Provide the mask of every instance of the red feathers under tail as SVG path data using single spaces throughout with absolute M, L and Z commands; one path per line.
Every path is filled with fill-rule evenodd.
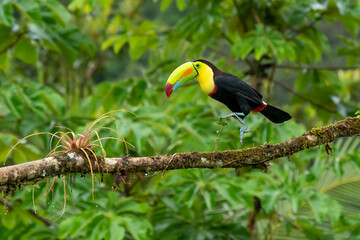
M 288 120 L 292 118 L 291 115 L 284 111 L 280 109 L 267 104 L 265 108 L 259 112 L 262 114 L 266 117 L 271 121 L 275 123 L 281 123 Z

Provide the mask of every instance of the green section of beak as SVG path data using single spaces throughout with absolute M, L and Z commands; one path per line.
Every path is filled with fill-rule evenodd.
M 184 83 L 197 76 L 199 74 L 198 73 L 194 66 L 192 62 L 188 62 L 183 64 L 174 70 L 168 79 L 166 84 L 166 88 L 165 91 L 168 97 L 169 97 L 173 90 L 174 90 L 178 87 Z

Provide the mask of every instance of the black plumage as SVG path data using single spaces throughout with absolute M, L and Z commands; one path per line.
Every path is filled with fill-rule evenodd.
M 237 113 L 242 113 L 246 116 L 252 111 L 261 113 L 270 120 L 275 123 L 281 123 L 290 119 L 291 119 L 291 115 L 286 112 L 282 110 L 265 103 L 262 100 L 263 96 L 253 88 L 249 85 L 236 76 L 228 73 L 223 72 L 214 65 L 208 61 L 201 59 L 195 61 L 198 61 L 205 63 L 207 65 L 213 70 L 215 87 L 214 91 L 209 96 L 216 100 L 220 101 L 228 107 L 232 112 Z

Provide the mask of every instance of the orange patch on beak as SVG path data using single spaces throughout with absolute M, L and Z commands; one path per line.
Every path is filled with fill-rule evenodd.
M 194 69 L 190 68 L 188 69 L 183 73 L 179 79 L 179 80 L 186 76 L 187 75 L 193 72 L 193 70 Z

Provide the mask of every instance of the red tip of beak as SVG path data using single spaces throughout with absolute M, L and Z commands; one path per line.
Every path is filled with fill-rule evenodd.
M 168 83 L 166 83 L 165 91 L 168 98 L 170 98 L 170 96 L 173 91 L 173 86 L 175 85 Z

